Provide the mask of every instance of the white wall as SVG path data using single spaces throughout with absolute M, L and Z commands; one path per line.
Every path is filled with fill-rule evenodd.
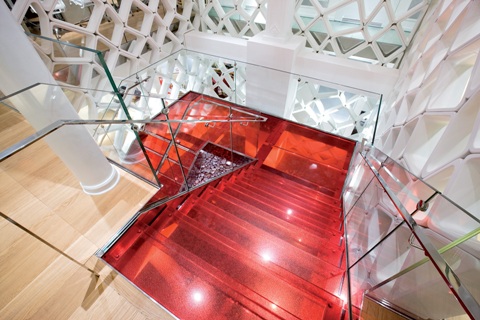
M 472 208 L 473 203 L 478 203 L 480 199 L 474 200 L 469 197 L 463 197 L 456 190 L 475 190 L 480 184 L 480 177 L 472 175 L 466 180 L 465 170 L 480 171 L 480 166 L 478 162 L 466 160 L 480 153 L 479 143 L 480 112 L 480 62 L 479 58 L 480 44 L 480 2 L 460 0 L 456 1 L 444 0 L 432 5 L 409 49 L 400 70 L 400 77 L 392 92 L 385 101 L 385 105 L 379 121 L 379 133 L 376 143 L 383 151 L 405 164 L 412 171 L 452 198 L 462 206 Z

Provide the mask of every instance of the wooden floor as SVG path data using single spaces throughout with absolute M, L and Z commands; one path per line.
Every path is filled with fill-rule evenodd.
M 93 256 L 138 209 L 155 193 L 156 189 L 122 171 L 120 183 L 111 191 L 102 196 L 89 196 L 83 192 L 78 182 L 44 142 L 40 141 L 0 163 L 0 212 L 81 263 L 100 272 L 100 277 L 95 277 L 87 270 L 4 218 L 0 216 L 0 319 L 172 319 L 167 313 L 129 284 L 124 278 L 105 266 Z M 0 151 L 33 132 L 20 115 L 0 104 Z

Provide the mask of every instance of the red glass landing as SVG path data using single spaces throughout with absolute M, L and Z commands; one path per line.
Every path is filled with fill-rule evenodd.
M 151 297 L 181 319 L 341 319 L 343 302 L 339 297 L 345 277 L 344 261 L 343 230 L 339 196 L 354 146 L 354 142 L 324 133 L 267 115 L 268 122 L 231 125 L 234 130 L 231 135 L 225 123 L 212 126 L 192 124 L 179 124 L 174 138 L 184 147 L 177 162 L 192 163 L 207 143 L 218 148 L 234 145 L 238 152 L 259 159 L 238 170 L 145 213 L 134 224 L 103 257 L 111 265 Z M 190 93 L 181 101 L 171 106 L 170 117 L 208 117 L 210 111 L 214 117 L 223 117 L 224 107 L 215 108 L 214 103 L 229 104 L 216 99 Z M 162 124 L 145 129 L 166 140 L 173 139 Z M 154 150 L 163 143 L 154 143 L 150 137 L 149 146 L 154 153 L 162 154 L 170 151 L 163 149 Z M 184 169 L 187 173 L 197 175 L 199 165 Z M 162 190 L 152 200 L 160 199 L 173 191 Z M 176 181 L 170 185 L 175 189 L 180 183 Z M 224 161 L 232 158 L 227 152 Z M 161 174 L 159 178 L 168 179 L 166 175 Z M 206 171 L 215 169 L 207 166 Z

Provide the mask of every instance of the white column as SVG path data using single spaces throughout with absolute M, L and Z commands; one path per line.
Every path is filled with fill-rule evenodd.
M 273 115 L 289 118 L 291 114 L 298 82 L 296 77 L 291 75 L 297 54 L 305 47 L 305 38 L 292 35 L 291 27 L 295 5 L 295 1 L 269 0 L 267 9 L 266 26 L 265 31 L 258 34 L 247 41 L 247 74 L 246 105 L 253 108 L 258 109 Z
M 265 35 L 282 40 L 287 40 L 293 35 L 292 30 L 292 24 L 294 15 L 295 7 L 295 1 L 291 0 L 268 0 L 267 7 L 266 26 L 265 31 Z
M 78 179 L 85 192 L 92 195 L 106 192 L 114 187 L 118 182 L 120 173 L 106 159 L 93 139 L 85 128 L 81 126 L 64 127 L 49 135 L 45 140 L 53 150 Z M 5 3 L 0 0 L 0 89 L 6 96 L 36 83 L 56 84 L 56 82 L 28 39 L 20 25 L 16 23 Z M 69 101 L 60 88 L 52 86 L 38 86 L 33 89 L 18 95 L 13 101 L 14 105 L 37 131 L 57 120 L 74 119 L 80 119 Z

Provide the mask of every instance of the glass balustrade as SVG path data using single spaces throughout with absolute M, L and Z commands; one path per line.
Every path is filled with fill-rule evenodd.
M 152 105 L 158 104 L 157 99 L 162 98 L 173 102 L 188 92 L 193 91 L 251 108 L 269 114 L 290 120 L 331 133 L 359 141 L 365 139 L 371 143 L 375 135 L 376 121 L 381 102 L 381 95 L 313 78 L 216 56 L 196 52 L 184 49 L 170 55 L 151 65 L 139 70 L 119 83 L 119 87 L 128 88 L 149 99 Z
M 29 34 L 36 45 L 49 54 L 44 57 L 56 80 L 66 85 L 62 89 L 73 103 L 80 116 L 84 119 L 119 120 L 143 120 L 159 118 L 161 111 L 181 98 L 192 91 L 251 108 L 298 122 L 321 130 L 357 140 L 373 141 L 378 113 L 382 96 L 314 79 L 228 59 L 185 50 L 181 50 L 162 59 L 158 62 L 144 68 L 126 78 L 111 73 L 107 65 L 108 59 L 102 52 L 85 47 L 89 43 L 88 39 L 71 41 L 64 37 L 56 37 L 61 40 L 52 39 L 37 35 Z M 168 158 L 145 149 L 143 139 L 155 139 L 142 131 L 144 125 L 129 131 L 124 129 L 125 124 L 110 124 L 96 127 L 93 134 L 101 146 L 112 149 L 109 158 L 150 182 L 159 186 L 163 183 L 158 177 L 158 165 L 165 163 L 163 175 L 173 181 L 180 179 L 173 172 L 182 173 L 177 168 L 178 159 Z M 241 143 L 235 131 L 251 132 L 246 129 L 248 121 L 231 125 L 232 135 L 230 144 Z M 183 152 L 183 147 L 168 145 L 168 151 Z M 82 84 L 90 84 L 95 88 L 85 88 Z M 186 178 L 184 171 L 181 178 Z
M 89 103 L 102 105 L 106 113 L 110 113 L 130 119 L 148 118 L 157 114 L 162 108 L 161 98 L 167 104 L 177 100 L 188 92 L 193 91 L 218 98 L 287 119 L 331 133 L 359 141 L 365 139 L 372 144 L 375 135 L 376 123 L 381 103 L 381 95 L 312 78 L 225 58 L 182 49 L 142 69 L 127 63 L 115 67 L 116 72 L 110 72 L 109 50 L 100 51 L 88 48 L 92 39 L 85 39 L 80 35 L 69 38 L 59 36 L 55 39 L 28 33 L 57 81 L 78 88 L 77 99 L 87 99 Z M 138 71 L 125 78 L 119 70 L 126 69 Z M 109 97 L 98 93 L 111 90 L 113 94 Z
M 479 266 L 478 234 L 480 234 L 480 224 L 477 215 L 467 212 L 405 169 L 386 155 L 372 146 L 358 154 L 352 162 L 344 194 L 344 203 L 351 305 L 351 315 L 361 309 L 365 297 L 381 305 L 409 317 L 429 319 L 444 319 L 456 317 L 478 318 L 480 310 L 479 305 L 480 297 L 478 289 L 480 285 L 478 278 Z
M 188 174 L 204 148 L 210 149 L 212 154 L 229 152 L 219 157 L 228 159 L 231 169 L 241 164 L 239 155 L 251 158 L 258 152 L 258 123 L 265 119 L 261 114 L 240 109 L 241 107 L 221 100 L 194 93 L 185 95 L 179 100 L 168 104 L 160 99 L 160 103 L 166 107 L 160 110 L 151 107 L 146 97 L 127 92 L 123 95 L 129 110 L 137 110 L 136 106 L 145 103 L 144 109 L 138 114 L 131 112 L 135 119 L 128 119 L 111 91 L 88 90 L 101 98 L 101 102 L 96 104 L 83 99 L 77 99 L 78 88 L 39 84 L 0 100 L 3 112 L 27 123 L 14 108 L 23 105 L 51 105 L 61 99 L 61 103 L 70 103 L 80 115 L 80 119 L 65 119 L 61 124 L 90 124 L 86 127 L 107 158 L 118 166 L 157 187 L 162 187 L 172 181 L 178 188 L 170 188 L 171 196 L 181 189 L 187 190 L 194 185 L 185 184 Z M 6 134 L 15 135 L 10 142 L 21 142 L 21 137 L 26 138 L 36 130 L 23 128 L 24 134 L 15 130 L 13 123 Z M 53 125 L 45 122 L 45 128 Z M 217 147 L 207 146 L 209 142 Z M 203 138 L 195 140 L 199 135 Z

